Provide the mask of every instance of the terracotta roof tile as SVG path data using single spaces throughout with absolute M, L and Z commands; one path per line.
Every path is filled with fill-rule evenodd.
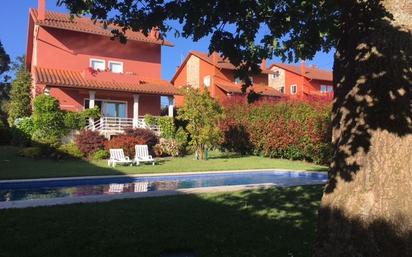
M 252 90 L 256 93 L 262 95 L 262 96 L 281 97 L 282 95 L 279 91 L 266 85 L 255 84 L 253 85 L 247 89 L 248 92 Z M 216 79 L 215 83 L 216 83 L 217 86 L 223 90 L 228 93 L 241 94 L 242 92 L 241 87 L 242 86 L 222 79 Z
M 310 79 L 328 81 L 333 81 L 333 75 L 331 71 L 319 69 L 315 67 L 305 66 L 304 67 L 304 76 Z M 281 63 L 275 63 L 271 65 L 270 69 L 274 66 L 290 71 L 297 74 L 302 75 L 302 70 L 300 66 Z
M 136 75 L 133 79 L 129 75 L 121 74 L 112 74 L 112 79 L 108 79 L 107 76 L 99 76 L 99 72 L 93 73 L 88 70 L 80 71 L 75 71 L 63 70 L 39 67 L 35 67 L 34 70 L 35 83 L 59 87 L 66 87 L 84 89 L 90 89 L 127 92 L 163 95 L 178 95 L 180 94 L 179 90 L 172 86 L 168 81 L 143 78 L 137 79 Z
M 46 11 L 46 20 L 38 20 L 37 17 L 38 14 L 37 9 L 31 9 L 31 14 L 35 22 L 41 26 L 74 31 L 87 33 L 99 35 L 112 37 L 113 35 L 111 31 L 114 29 L 121 29 L 114 25 L 109 25 L 108 28 L 104 28 L 103 24 L 100 22 L 95 22 L 89 18 L 83 17 L 76 17 L 72 20 L 69 14 L 62 13 L 51 11 Z M 155 37 L 146 36 L 141 32 L 128 30 L 125 34 L 128 39 L 131 40 L 150 43 L 164 45 L 169 46 L 173 46 L 173 44 L 167 40 L 159 39 L 153 38 Z

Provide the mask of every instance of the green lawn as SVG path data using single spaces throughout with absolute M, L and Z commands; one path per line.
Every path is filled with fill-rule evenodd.
M 230 193 L 187 195 L 115 201 L 106 203 L 84 204 L 9 210 L 0 210 L 0 256 L 61 257 L 83 256 L 92 257 L 118 256 L 127 257 L 160 257 L 162 253 L 178 251 L 193 251 L 197 257 L 263 257 L 310 256 L 315 233 L 315 226 L 322 186 L 306 186 L 304 187 L 276 188 Z
M 325 170 L 325 167 L 304 162 L 265 158 L 256 156 L 245 156 L 227 155 L 217 152 L 211 153 L 210 160 L 206 161 L 199 161 L 193 160 L 193 156 L 188 156 L 181 158 L 167 158 L 158 160 L 157 165 L 153 166 L 149 164 L 136 167 L 122 166 L 118 166 L 115 168 L 109 168 L 106 161 L 90 162 L 79 160 L 51 161 L 53 160 L 34 160 L 29 158 L 17 157 L 18 148 L 5 146 L 0 146 L 0 179 L 40 178 L 53 177 L 84 176 L 112 175 L 125 174 L 163 173 L 170 172 L 216 171 L 221 170 L 256 169 L 270 168 L 314 171 L 315 170 Z

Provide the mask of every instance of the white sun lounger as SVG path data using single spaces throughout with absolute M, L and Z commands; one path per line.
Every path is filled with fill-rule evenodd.
M 124 164 L 128 164 L 133 165 L 133 161 L 127 156 L 124 155 L 123 149 L 110 149 L 110 158 L 108 161 L 108 165 L 111 166 L 115 167 L 117 163 Z
M 137 165 L 141 162 L 151 162 L 153 166 L 154 164 L 155 166 L 155 161 L 151 155 L 149 155 L 148 148 L 148 146 L 146 145 L 135 145 L 135 156 L 134 160 Z

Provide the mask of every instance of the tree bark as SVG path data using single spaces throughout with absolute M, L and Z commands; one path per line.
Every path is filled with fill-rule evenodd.
M 386 256 L 412 256 L 412 32 L 412 0 L 354 1 L 342 3 L 340 40 L 337 44 L 334 67 L 335 100 L 333 110 L 333 131 L 334 159 L 329 172 L 329 180 L 326 186 L 319 211 L 318 234 L 313 255 L 317 257 Z M 392 19 L 382 17 L 382 12 L 387 12 Z

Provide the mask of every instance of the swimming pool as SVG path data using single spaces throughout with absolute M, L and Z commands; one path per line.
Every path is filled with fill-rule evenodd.
M 86 178 L 45 180 L 17 182 L 12 182 L 4 181 L 0 182 L 0 202 L 59 198 L 107 195 L 114 195 L 135 193 L 136 194 L 155 191 L 174 191 L 182 189 L 229 186 L 246 185 L 269 184 L 279 186 L 290 186 L 305 185 L 324 184 L 327 178 L 327 174 L 322 172 L 300 172 L 278 171 L 257 171 L 255 172 L 242 172 L 210 173 L 183 175 L 151 176 L 125 177 L 126 176 L 105 178 Z

